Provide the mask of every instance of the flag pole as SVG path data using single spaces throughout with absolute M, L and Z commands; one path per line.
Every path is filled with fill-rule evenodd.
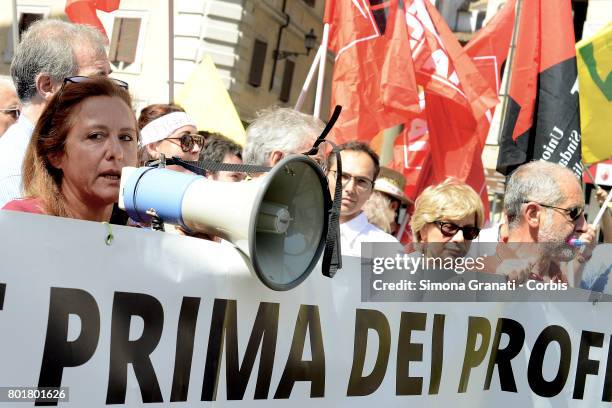
M 172 104 L 174 101 L 174 17 L 174 0 L 169 0 L 168 3 L 169 21 L 168 19 L 169 27 L 169 41 L 168 45 L 169 55 L 169 92 L 168 96 L 169 102 L 167 103 Z
M 18 21 L 17 4 L 17 0 L 12 0 L 12 18 L 13 22 L 12 27 L 12 34 L 13 54 L 14 54 L 18 45 L 19 41 Z
M 314 74 L 318 66 L 319 60 L 324 51 L 322 44 L 317 51 L 308 73 L 305 81 L 295 105 L 294 109 L 300 111 L 302 108 L 307 93 L 311 85 Z
M 506 65 L 504 72 L 505 83 L 501 94 L 502 98 L 502 104 L 500 124 L 498 132 L 497 142 L 500 143 L 502 134 L 504 130 L 506 119 L 506 115 L 509 104 L 508 103 L 510 85 L 512 74 L 512 68 L 514 64 L 515 53 L 518 37 L 520 18 L 520 14 L 522 6 L 522 0 L 517 0 L 515 14 L 514 26 L 507 60 L 508 62 Z
M 313 116 L 320 118 L 322 98 L 323 87 L 325 70 L 325 65 L 327 54 L 329 34 L 329 23 L 325 23 L 323 29 L 323 36 L 321 44 L 321 51 L 320 49 L 321 56 L 319 60 L 318 78 L 316 92 L 314 108 Z
M 605 201 L 604 202 L 601 207 L 593 223 L 594 228 L 597 228 L 603 217 L 605 213 L 608 208 L 609 204 L 612 199 L 612 190 L 610 191 L 609 191 Z

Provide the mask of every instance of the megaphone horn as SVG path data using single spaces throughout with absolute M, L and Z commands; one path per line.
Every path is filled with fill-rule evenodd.
M 324 249 L 328 226 L 328 212 L 331 202 L 326 178 L 319 166 L 312 160 L 302 155 L 293 155 L 285 158 L 267 173 L 256 179 L 237 183 L 221 182 L 162 168 L 143 167 L 139 168 L 127 167 L 122 170 L 119 204 L 135 222 L 151 222 L 151 210 L 165 222 L 182 226 L 185 230 L 218 236 L 234 244 L 248 260 L 250 268 L 264 284 L 273 290 L 288 290 L 298 285 L 310 274 Z

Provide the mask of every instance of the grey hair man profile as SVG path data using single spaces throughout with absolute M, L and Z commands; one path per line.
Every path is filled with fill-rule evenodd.
M 323 122 L 314 117 L 289 108 L 273 108 L 258 112 L 258 117 L 250 123 L 246 131 L 246 141 L 243 151 L 243 162 L 247 164 L 272 167 L 285 157 L 291 154 L 299 154 L 309 151 L 313 144 L 324 128 Z M 319 156 L 313 158 L 321 164 L 325 162 L 321 148 Z
M 7 129 L 17 121 L 20 113 L 20 103 L 14 86 L 10 81 L 4 80 L 0 80 L 0 138 L 5 133 Z
M 558 263 L 571 261 L 578 253 L 579 249 L 571 245 L 571 239 L 578 239 L 588 246 L 594 241 L 595 235 L 594 228 L 587 224 L 583 214 L 584 206 L 584 195 L 578 179 L 572 171 L 558 164 L 538 160 L 521 166 L 508 179 L 504 200 L 504 209 L 508 222 L 508 245 L 498 247 L 497 258 L 502 261 L 506 259 L 519 259 L 525 264 L 523 268 L 518 268 L 515 261 L 508 275 L 509 279 L 522 281 L 526 279 L 568 282 L 568 278 Z M 503 269 L 497 268 L 498 273 L 505 273 Z
M 17 122 L 11 126 L 0 140 L 0 207 L 13 199 L 21 197 L 21 168 L 26 149 L 35 126 L 42 112 L 52 97 L 61 87 L 65 78 L 78 75 L 82 76 L 109 75 L 111 71 L 105 48 L 105 37 L 93 27 L 50 19 L 36 22 L 22 35 L 22 39 L 15 52 L 10 69 L 12 78 L 22 105 L 21 114 Z

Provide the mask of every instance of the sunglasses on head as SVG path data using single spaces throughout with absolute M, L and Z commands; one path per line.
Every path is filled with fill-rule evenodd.
M 544 204 L 537 202 L 533 201 L 535 203 L 542 207 L 561 211 L 570 218 L 571 221 L 577 221 L 584 212 L 584 207 L 580 206 L 577 206 L 569 208 L 565 208 Z M 526 204 L 532 201 L 523 201 L 523 204 Z
M 12 117 L 15 121 L 16 120 L 18 119 L 20 115 L 20 111 L 19 108 L 15 108 L 17 107 L 14 108 L 0 109 L 0 112 Z
M 86 82 L 93 79 L 93 78 L 85 76 L 71 76 L 73 77 L 68 77 L 64 79 L 62 86 L 62 89 L 66 84 L 71 83 L 81 83 Z M 127 91 L 128 89 L 128 83 L 124 81 L 113 78 L 106 78 L 115 84 L 116 85 L 122 88 Z
M 171 140 L 169 141 L 177 140 L 180 142 L 180 146 L 183 152 L 187 153 L 193 150 L 194 146 L 197 145 L 201 150 L 204 146 L 205 138 L 198 134 L 184 134 L 179 137 L 171 138 L 167 138 L 164 140 Z
M 436 225 L 442 234 L 444 236 L 448 238 L 452 237 L 456 235 L 458 231 L 462 231 L 464 239 L 468 240 L 472 240 L 476 238 L 479 234 L 481 228 L 470 226 L 466 226 L 462 227 L 450 222 L 440 221 L 434 221 L 433 223 Z

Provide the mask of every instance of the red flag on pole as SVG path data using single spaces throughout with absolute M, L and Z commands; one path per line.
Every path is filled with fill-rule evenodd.
M 404 175 L 406 179 L 405 193 L 413 202 L 418 194 L 417 183 L 423 167 L 427 158 L 430 154 L 429 140 L 426 117 L 424 111 L 408 120 L 405 125 L 404 130 L 396 137 L 393 150 L 393 161 L 388 166 Z
M 327 2 L 325 21 L 330 23 L 330 48 L 336 55 L 332 84 L 332 92 L 331 105 L 343 105 L 343 112 L 334 128 L 334 134 L 338 142 L 357 139 L 369 140 L 381 130 L 404 122 L 407 115 L 418 112 L 418 95 L 408 39 L 405 4 L 403 0 L 389 0 L 385 2 L 376 2 L 368 0 L 352 0 L 354 1 Z
M 482 76 L 436 9 L 429 1 L 413 0 L 407 12 L 410 31 L 412 52 L 418 84 L 425 88 L 425 109 L 429 134 L 431 176 L 428 183 L 440 183 L 448 177 L 453 177 L 461 181 L 469 182 L 476 191 L 480 192 L 486 207 L 488 207 L 482 162 L 480 157 L 489 126 L 490 114 L 489 110 L 498 104 L 497 93 Z
M 502 67 L 507 58 L 511 42 L 515 18 L 515 14 L 516 0 L 508 0 L 503 6 L 486 25 L 480 30 L 476 34 L 463 49 L 470 57 L 482 75 L 489 83 L 490 87 L 496 91 L 499 91 L 501 84 L 501 73 Z
M 120 0 L 67 0 L 65 8 L 65 12 L 70 21 L 77 24 L 85 24 L 90 25 L 96 28 L 108 38 L 108 37 L 104 28 L 96 13 L 96 10 L 100 10 L 106 12 L 111 12 L 119 8 Z
M 571 2 L 567 0 L 530 0 L 522 2 L 519 18 L 517 45 L 511 72 L 508 106 L 504 119 L 497 166 L 499 172 L 507 174 L 523 163 L 534 160 L 544 160 L 558 163 L 569 168 L 578 175 L 582 173 L 576 58 Z

